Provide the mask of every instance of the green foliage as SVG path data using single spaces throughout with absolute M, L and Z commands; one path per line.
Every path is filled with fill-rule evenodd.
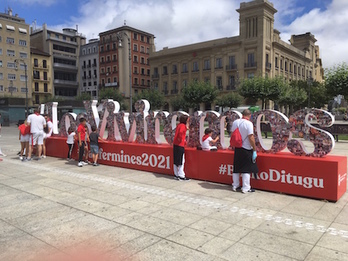
M 86 101 L 91 100 L 91 96 L 90 93 L 81 93 L 80 95 L 76 96 L 75 100 L 82 101 Z
M 124 99 L 123 95 L 117 90 L 110 88 L 104 88 L 99 91 L 99 100 L 108 99 L 113 99 L 114 101 L 118 101 L 120 104 L 123 103 Z
M 283 90 L 286 83 L 284 79 L 280 77 L 271 78 L 267 77 L 253 77 L 255 78 L 250 78 L 242 81 L 239 91 L 242 96 L 247 99 L 250 99 L 254 101 L 261 100 L 262 102 L 262 108 L 264 108 L 266 101 L 271 100 L 275 101 L 278 100 Z
M 209 103 L 213 102 L 216 98 L 218 93 L 217 89 L 212 86 L 209 82 L 202 82 L 194 81 L 189 83 L 187 87 L 183 88 L 182 93 L 184 101 L 188 104 L 190 108 L 196 108 L 201 103 Z
M 234 92 L 230 92 L 227 94 L 225 94 L 217 98 L 216 103 L 218 105 L 222 107 L 236 108 L 237 107 L 241 104 L 242 100 L 242 98 L 238 93 Z
M 165 101 L 164 99 L 164 95 L 159 91 L 155 89 L 147 89 L 142 92 L 135 95 L 133 99 L 133 106 L 137 100 L 145 99 L 148 100 L 151 106 L 151 110 L 155 110 L 160 109 L 164 106 Z
M 170 99 L 170 103 L 172 106 L 174 111 L 182 110 L 187 111 L 189 110 L 189 106 L 185 101 L 182 95 L 178 95 Z
M 286 106 L 288 105 L 292 107 L 297 107 L 303 104 L 307 99 L 307 93 L 304 88 L 301 87 L 301 82 L 292 81 L 291 84 L 287 84 L 283 85 L 283 87 L 282 92 L 277 101 L 279 105 L 283 105 Z
M 65 100 L 64 98 L 52 96 L 50 96 L 46 98 L 40 103 L 56 102 L 61 102 Z
M 346 63 L 342 63 L 325 70 L 325 82 L 328 95 L 332 98 L 338 95 L 342 95 L 346 98 L 348 98 L 348 66 Z

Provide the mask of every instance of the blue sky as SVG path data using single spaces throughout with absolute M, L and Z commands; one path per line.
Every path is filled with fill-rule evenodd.
M 159 50 L 167 46 L 171 47 L 218 38 L 233 36 L 237 35 L 239 30 L 238 23 L 238 13 L 235 11 L 243 0 L 200 0 L 197 6 L 198 0 L 1 0 L 2 12 L 9 6 L 30 25 L 35 19 L 39 28 L 44 22 L 51 28 L 59 30 L 64 27 L 74 27 L 78 24 L 80 33 L 86 34 L 87 38 L 97 37 L 99 32 L 123 25 L 125 19 L 128 25 L 154 34 L 156 38 L 156 49 Z M 311 31 L 318 40 L 325 68 L 348 60 L 346 49 L 348 42 L 348 18 L 346 18 L 348 11 L 348 0 L 271 0 L 278 12 L 275 17 L 275 28 L 280 31 L 282 40 L 287 41 L 292 34 L 299 34 Z

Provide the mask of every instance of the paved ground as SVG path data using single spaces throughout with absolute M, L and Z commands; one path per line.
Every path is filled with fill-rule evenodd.
M 261 191 L 247 195 L 232 192 L 230 186 L 192 180 L 188 182 L 180 182 L 163 175 L 105 166 L 78 168 L 75 163 L 53 158 L 23 163 L 16 156 L 19 147 L 16 127 L 4 127 L 0 141 L 0 147 L 6 155 L 0 163 L 0 260 L 39 260 L 39 256 L 46 260 L 48 254 L 55 255 L 72 252 L 80 247 L 95 248 L 115 260 L 268 260 L 348 260 L 348 192 L 337 203 L 333 203 Z M 338 142 L 333 154 L 347 155 L 348 142 Z

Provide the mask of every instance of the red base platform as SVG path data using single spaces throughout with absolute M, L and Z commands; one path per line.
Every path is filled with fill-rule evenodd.
M 327 156 L 323 158 L 301 157 L 286 153 L 270 154 L 258 153 L 257 163 L 260 171 L 257 175 L 257 179 L 253 178 L 251 182 L 252 187 L 267 191 L 271 191 L 319 199 L 324 199 L 332 201 L 336 201 L 346 192 L 347 186 L 347 157 L 343 156 Z M 172 147 L 165 145 L 154 145 L 105 141 L 107 142 L 100 142 L 99 163 L 107 165 L 153 172 L 162 174 L 173 175 L 173 156 Z M 195 179 L 226 184 L 232 184 L 233 162 L 234 151 L 222 150 L 214 152 L 197 150 L 192 148 L 185 149 L 185 168 L 186 176 L 190 178 Z M 68 148 L 65 138 L 57 137 L 49 137 L 46 144 L 48 156 L 63 158 L 67 157 Z M 77 145 L 75 143 L 73 151 L 73 158 L 77 159 Z

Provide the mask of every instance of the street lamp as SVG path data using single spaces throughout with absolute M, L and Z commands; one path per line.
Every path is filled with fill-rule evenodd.
M 308 106 L 306 107 L 310 108 L 310 102 L 311 90 L 311 86 L 313 82 L 313 78 L 312 77 L 308 77 L 307 79 L 308 91 Z
M 18 62 L 22 62 L 24 65 L 25 71 L 25 75 L 26 91 L 26 97 L 25 101 L 26 111 L 25 115 L 27 119 L 28 115 L 28 94 L 27 79 L 27 66 L 26 62 L 22 59 L 15 59 L 15 63 L 18 64 L 20 63 Z M 18 67 L 16 67 L 16 70 L 18 70 Z
M 128 41 L 129 59 L 129 77 L 130 101 L 130 112 L 132 112 L 132 74 L 131 57 L 131 51 L 130 38 L 127 34 L 126 32 L 120 32 L 116 34 L 118 39 L 118 46 L 120 47 L 124 47 L 122 46 L 123 36 L 125 36 L 126 37 Z

